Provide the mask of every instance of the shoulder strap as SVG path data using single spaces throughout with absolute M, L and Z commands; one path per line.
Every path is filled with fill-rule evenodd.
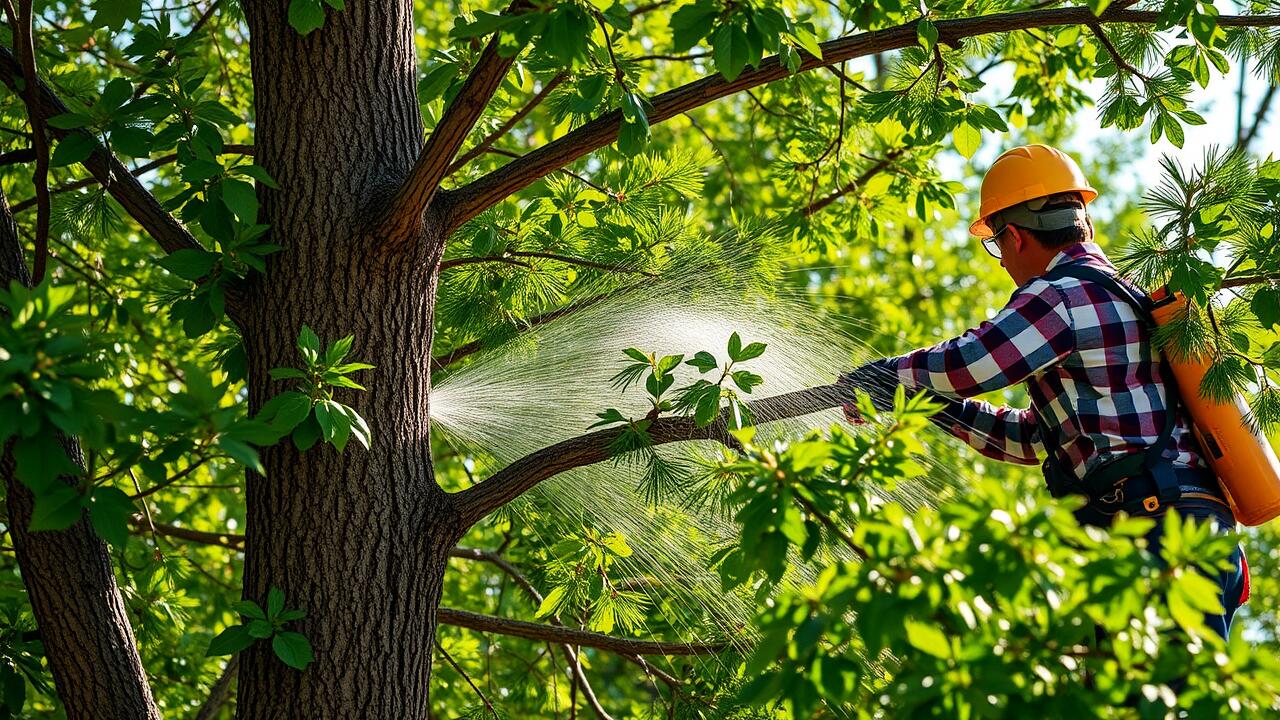
M 1179 493 L 1177 483 L 1173 477 L 1172 462 L 1162 455 L 1168 445 L 1175 427 L 1180 397 L 1174 376 L 1166 361 L 1162 356 L 1163 373 L 1166 383 L 1166 421 L 1158 438 L 1143 454 L 1120 459 L 1092 471 L 1085 481 L 1091 490 L 1106 492 L 1117 482 L 1144 470 L 1152 473 L 1161 492 L 1161 502 L 1173 500 Z M 1137 292 L 1117 279 L 1114 275 L 1080 263 L 1065 263 L 1053 268 L 1040 278 L 1047 281 L 1068 277 L 1101 285 L 1133 308 L 1152 330 L 1156 327 L 1150 298 Z

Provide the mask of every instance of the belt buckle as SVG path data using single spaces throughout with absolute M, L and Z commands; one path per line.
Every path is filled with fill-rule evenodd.
M 1124 495 L 1123 488 L 1117 483 L 1110 492 L 1099 497 L 1099 500 L 1108 504 L 1118 504 L 1124 501 Z
M 1153 512 L 1157 510 L 1160 505 L 1158 497 L 1154 495 L 1143 498 L 1143 506 L 1146 511 Z

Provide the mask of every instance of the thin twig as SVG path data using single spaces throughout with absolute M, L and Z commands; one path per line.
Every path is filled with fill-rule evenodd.
M 1151 82 L 1151 78 L 1139 70 L 1123 58 L 1104 31 L 1100 24 L 1096 23 L 1086 24 L 1106 50 L 1117 67 L 1132 73 L 1146 82 Z
M 488 151 L 493 145 L 497 141 L 528 115 L 557 87 L 568 77 L 566 73 L 559 73 L 544 84 L 541 90 L 497 129 L 484 138 L 481 142 L 463 154 L 449 166 L 445 176 L 453 174 L 472 160 Z
M 443 647 L 437 638 L 435 641 L 435 645 L 446 661 L 455 671 L 459 673 L 480 699 L 496 720 L 499 718 L 494 707 L 485 695 L 469 676 Z

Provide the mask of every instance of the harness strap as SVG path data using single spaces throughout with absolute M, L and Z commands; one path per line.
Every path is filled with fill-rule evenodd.
M 1106 499 L 1108 495 L 1114 496 L 1126 479 L 1149 472 L 1157 488 L 1156 507 L 1176 500 L 1182 495 L 1171 458 L 1164 454 L 1175 429 L 1179 398 L 1176 382 L 1166 360 L 1161 357 L 1162 374 L 1167 383 L 1165 423 L 1157 440 L 1142 453 L 1126 455 L 1089 470 L 1081 482 L 1067 464 L 1065 468 L 1055 462 L 1051 451 L 1043 466 L 1052 496 L 1056 497 L 1082 491 L 1092 499 Z M 1059 264 L 1040 278 L 1047 281 L 1069 277 L 1098 284 L 1131 306 L 1150 328 L 1156 328 L 1150 299 L 1133 291 L 1110 274 L 1081 263 Z M 1047 428 L 1036 414 L 1042 437 L 1047 440 Z

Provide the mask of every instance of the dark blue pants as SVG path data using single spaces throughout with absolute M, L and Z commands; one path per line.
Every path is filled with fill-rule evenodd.
M 1219 588 L 1221 605 L 1225 609 L 1221 615 L 1206 614 L 1204 623 L 1225 639 L 1229 637 L 1230 629 L 1234 614 L 1247 598 L 1249 583 L 1247 563 L 1242 549 L 1238 544 L 1230 555 L 1232 568 L 1218 571 L 1216 575 L 1205 573 Z M 1156 525 L 1146 536 L 1149 550 L 1158 557 L 1163 565 L 1162 542 L 1163 518 L 1156 518 Z M 1233 525 L 1227 524 L 1221 516 L 1214 515 L 1218 521 L 1219 532 L 1226 533 L 1232 531 Z M 1208 521 L 1209 517 L 1197 516 L 1200 521 Z

